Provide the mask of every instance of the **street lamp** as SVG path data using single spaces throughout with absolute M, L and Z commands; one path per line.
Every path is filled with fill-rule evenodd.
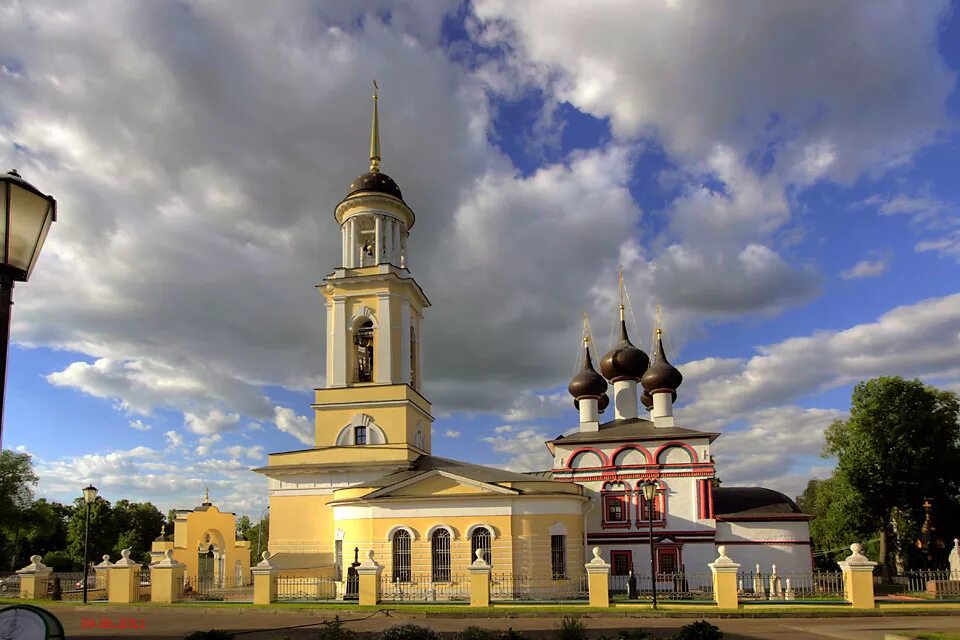
M 28 281 L 50 226 L 56 218 L 56 201 L 50 196 L 44 194 L 22 179 L 15 169 L 0 176 L 0 447 L 2 447 L 2 428 L 7 352 L 9 337 L 13 286 L 16 281 Z
M 83 498 L 86 505 L 86 515 L 85 532 L 84 551 L 83 594 L 83 601 L 86 605 L 88 597 L 88 573 L 89 569 L 88 556 L 89 525 L 91 504 L 96 500 L 98 489 L 91 484 L 83 489 Z
M 656 609 L 657 605 L 657 592 L 653 532 L 653 509 L 658 487 L 657 483 L 652 480 L 641 483 L 641 488 L 647 507 L 649 540 L 652 593 L 653 608 Z

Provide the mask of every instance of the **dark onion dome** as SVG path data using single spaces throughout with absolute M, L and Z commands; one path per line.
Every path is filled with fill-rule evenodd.
M 675 392 L 682 382 L 683 376 L 668 360 L 664 351 L 661 333 L 658 328 L 656 351 L 653 362 L 640 380 L 644 389 L 649 395 L 658 390 L 668 389 Z
M 605 393 L 600 396 L 598 403 L 598 412 L 603 413 L 605 409 L 609 406 L 610 402 L 609 395 Z M 579 410 L 579 400 L 575 398 L 574 402 L 574 406 Z
M 598 398 L 606 393 L 608 385 L 607 382 L 593 367 L 588 344 L 585 342 L 585 356 L 583 366 L 580 371 L 571 381 L 568 386 L 569 393 L 576 399 L 587 397 L 594 398 Z
M 653 406 L 653 399 L 651 395 L 645 390 L 644 390 L 640 397 L 641 402 L 646 409 L 650 410 Z
M 624 319 L 621 316 L 620 325 L 620 340 L 611 351 L 604 355 L 600 363 L 601 372 L 606 379 L 612 382 L 620 380 L 639 380 L 647 369 L 649 364 L 649 359 L 646 353 L 632 344 L 628 337 Z
M 385 173 L 378 171 L 369 171 L 359 176 L 350 184 L 348 197 L 359 193 L 381 193 L 393 196 L 401 200 L 403 199 L 400 189 L 395 181 Z

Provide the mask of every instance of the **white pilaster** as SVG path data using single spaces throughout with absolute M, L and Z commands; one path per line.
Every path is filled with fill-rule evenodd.
M 594 398 L 579 398 L 578 402 L 580 417 L 580 426 L 579 430 L 582 432 L 595 431 L 599 431 L 599 420 L 598 399 Z
M 637 381 L 633 380 L 618 380 L 614 382 L 614 397 L 615 419 L 634 419 L 638 417 Z
M 348 241 L 348 258 L 349 264 L 345 266 L 349 268 L 355 268 L 359 266 L 358 257 L 359 245 L 355 218 L 352 218 L 347 221 L 348 232 L 347 230 Z
M 327 387 L 341 387 L 346 386 L 348 375 L 347 369 L 348 365 L 347 351 L 348 347 L 346 310 L 345 299 L 341 297 L 335 297 L 333 303 L 333 321 L 329 330 L 328 346 L 332 355 L 332 373 L 327 382 Z
M 382 260 L 384 253 L 384 241 L 383 220 L 382 216 L 377 215 L 375 218 L 375 233 L 374 252 L 375 254 L 374 265 L 379 264 Z
M 400 265 L 400 238 L 401 234 L 400 231 L 401 223 L 398 221 L 394 221 L 393 225 L 393 237 L 391 258 L 390 262 L 395 265 Z
M 410 352 L 411 346 L 410 341 L 411 329 L 410 316 L 411 312 L 408 300 L 402 297 L 398 302 L 400 318 L 399 326 L 400 354 L 400 377 L 399 382 L 404 383 L 411 384 L 410 371 Z
M 348 268 L 349 255 L 347 226 L 345 222 L 341 227 L 342 245 L 342 260 L 341 265 Z
M 378 297 L 378 307 L 377 311 L 379 324 L 377 352 L 375 356 L 375 382 L 386 384 L 392 383 L 393 330 L 390 303 L 391 297 L 389 293 L 380 293 Z M 378 218 L 378 234 L 380 234 L 380 218 Z
M 326 306 L 327 337 L 326 346 L 326 372 L 325 377 L 327 386 L 329 386 L 334 376 L 334 361 L 333 352 L 334 354 L 333 338 L 332 338 L 335 327 L 334 306 L 331 301 L 327 301 Z

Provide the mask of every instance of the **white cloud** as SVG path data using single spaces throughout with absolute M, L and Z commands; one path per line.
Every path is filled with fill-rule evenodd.
M 872 260 L 867 259 L 859 261 L 849 269 L 842 271 L 841 276 L 845 279 L 855 279 L 872 278 L 881 275 L 887 271 L 889 267 L 889 260 L 882 258 Z
M 241 445 L 235 445 L 222 450 L 223 453 L 235 458 L 245 457 L 252 460 L 258 460 L 264 458 L 264 447 L 261 445 L 256 445 L 248 447 L 245 447 Z
M 195 454 L 199 456 L 207 456 L 211 453 L 212 445 L 221 441 L 223 437 L 219 434 L 215 433 L 213 434 L 204 436 L 199 438 L 197 447 L 195 449 Z
M 918 242 L 915 247 L 916 252 L 923 252 L 934 251 L 945 257 L 953 257 L 960 261 L 960 231 L 956 231 L 939 238 Z
M 495 433 L 508 433 L 513 431 L 513 425 L 500 425 L 502 426 L 495 427 L 494 430 Z
M 208 412 L 204 415 L 198 415 L 188 411 L 184 415 L 186 426 L 194 433 L 204 435 L 217 434 L 226 430 L 230 429 L 239 423 L 240 418 L 239 414 L 226 414 L 219 410 L 215 409 Z
M 313 425 L 309 419 L 305 417 L 297 415 L 295 411 L 286 407 L 276 406 L 274 409 L 274 423 L 280 431 L 287 433 L 295 437 L 303 444 L 313 446 L 315 439 L 315 430 Z
M 506 457 L 502 466 L 506 469 L 519 472 L 547 470 L 553 467 L 553 458 L 549 453 L 544 443 L 551 439 L 544 431 L 534 428 L 519 428 L 515 432 L 503 436 L 507 431 L 497 431 L 497 435 L 486 437 L 482 440 L 491 445 L 493 451 Z
M 148 431 L 152 429 L 152 426 L 143 422 L 143 421 L 137 419 L 129 421 L 129 426 L 135 430 L 144 431 Z
M 165 432 L 164 435 L 167 439 L 168 443 L 168 449 L 173 449 L 182 446 L 184 441 L 182 435 L 175 431 L 171 430 Z
M 444 432 L 445 436 L 449 438 L 459 438 L 461 434 L 460 431 L 456 430 L 449 429 Z
M 514 422 L 525 421 L 555 417 L 560 415 L 571 407 L 572 401 L 566 390 L 553 393 L 539 393 L 528 391 L 523 393 L 515 400 L 513 405 L 504 416 L 505 420 Z M 512 429 L 509 424 L 495 429 L 499 434 L 501 429 L 508 431 Z

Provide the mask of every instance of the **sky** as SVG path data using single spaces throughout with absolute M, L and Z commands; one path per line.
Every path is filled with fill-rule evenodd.
M 635 342 L 649 352 L 655 307 L 662 304 L 667 353 L 685 376 L 678 393 L 678 425 L 724 433 L 713 446 L 720 479 L 728 486 L 760 484 L 797 496 L 810 478 L 828 476 L 834 461 L 821 457 L 824 428 L 846 414 L 853 385 L 872 376 L 901 375 L 960 392 L 960 88 L 960 10 L 951 2 L 596 0 L 432 2 L 196 2 L 0 0 L 0 162 L 58 200 L 58 215 L 30 281 L 15 288 L 2 446 L 31 453 L 40 478 L 36 495 L 71 502 L 90 481 L 109 499 L 149 500 L 163 509 L 193 507 L 208 486 L 214 503 L 239 513 L 260 514 L 268 499 L 265 479 L 250 470 L 266 463 L 266 454 L 312 446 L 311 389 L 324 386 L 324 305 L 315 285 L 340 264 L 340 234 L 332 213 L 353 179 L 367 168 L 372 79 L 379 81 L 383 170 L 397 181 L 418 218 L 409 242 L 409 267 L 431 301 L 422 333 L 425 395 L 434 403 L 434 454 L 523 471 L 550 468 L 545 441 L 576 427 L 578 418 L 565 387 L 576 370 L 584 312 L 601 352 L 612 344 L 617 302 L 617 269 L 622 264 L 628 299 L 628 327 Z

